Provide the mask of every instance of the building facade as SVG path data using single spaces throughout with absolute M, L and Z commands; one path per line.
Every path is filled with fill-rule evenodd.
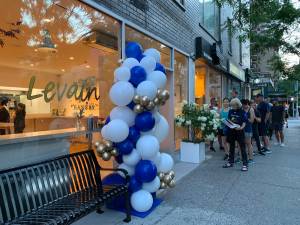
M 86 124 L 88 118 L 104 121 L 113 107 L 108 92 L 114 81 L 113 72 L 125 58 L 125 50 L 126 42 L 133 41 L 140 43 L 144 49 L 155 48 L 161 52 L 161 61 L 165 66 L 168 80 L 167 87 L 171 94 L 170 100 L 160 111 L 166 117 L 170 125 L 170 135 L 162 145 L 162 149 L 170 151 L 178 148 L 180 140 L 187 134 L 174 126 L 174 117 L 179 114 L 184 100 L 201 104 L 208 103 L 213 99 L 217 100 L 219 107 L 223 97 L 230 97 L 231 90 L 236 90 L 241 98 L 249 93 L 244 70 L 249 68 L 250 59 L 248 44 L 239 42 L 237 36 L 224 25 L 230 24 L 231 12 L 229 7 L 220 7 L 211 0 L 117 0 L 87 0 L 29 1 L 6 0 L 5 6 L 0 9 L 0 28 L 6 32 L 0 38 L 0 76 L 1 80 L 0 95 L 9 99 L 8 107 L 11 118 L 3 129 L 7 134 L 0 136 L 0 143 L 17 144 L 22 149 L 33 146 L 24 144 L 35 139 L 37 147 L 50 150 L 55 147 L 49 140 L 53 137 L 54 139 L 65 138 L 61 143 L 66 151 L 77 151 L 88 148 L 93 140 L 99 139 L 99 132 L 91 136 L 85 129 L 74 132 L 70 129 L 77 127 L 78 117 L 82 117 L 82 123 Z M 9 127 L 19 102 L 26 106 L 26 113 L 24 134 L 10 134 Z M 85 108 L 85 115 L 78 115 L 79 110 Z

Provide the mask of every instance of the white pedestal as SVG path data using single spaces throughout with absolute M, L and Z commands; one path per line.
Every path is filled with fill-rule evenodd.
M 180 160 L 184 162 L 195 163 L 199 164 L 203 162 L 205 159 L 205 143 L 203 142 L 199 143 L 183 142 L 182 140 L 181 144 L 180 153 Z

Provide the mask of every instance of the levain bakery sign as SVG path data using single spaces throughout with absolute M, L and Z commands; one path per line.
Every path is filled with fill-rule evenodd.
M 29 86 L 27 94 L 27 98 L 28 100 L 32 100 L 43 97 L 46 103 L 51 102 L 55 97 L 59 102 L 65 95 L 65 97 L 70 99 L 74 97 L 76 100 L 81 101 L 86 101 L 90 100 L 91 97 L 94 97 L 97 101 L 100 97 L 101 96 L 97 95 L 97 89 L 94 84 L 95 78 L 96 77 L 90 77 L 86 79 L 78 81 L 76 81 L 71 84 L 55 82 L 51 81 L 46 84 L 41 94 L 33 94 L 33 90 L 35 85 L 36 80 L 36 76 L 32 76 L 29 83 Z

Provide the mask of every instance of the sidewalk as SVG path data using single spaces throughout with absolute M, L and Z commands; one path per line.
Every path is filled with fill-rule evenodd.
M 256 156 L 254 165 L 250 165 L 248 173 L 242 173 L 240 170 L 240 164 L 230 169 L 220 168 L 224 162 L 222 153 L 209 153 L 208 158 L 211 158 L 197 168 L 191 173 L 180 181 L 175 188 L 165 193 L 163 197 L 164 201 L 151 215 L 144 219 L 134 218 L 130 224 L 135 225 L 150 225 L 154 224 L 161 225 L 237 225 L 300 225 L 300 165 L 299 161 L 300 157 L 300 120 L 289 120 L 289 129 L 285 129 L 287 147 L 283 148 L 276 146 L 272 147 L 273 153 L 266 156 Z M 104 224 L 122 224 L 123 214 L 109 211 L 102 215 L 92 214 L 79 221 L 77 225 L 82 224 L 97 225 L 99 220 Z

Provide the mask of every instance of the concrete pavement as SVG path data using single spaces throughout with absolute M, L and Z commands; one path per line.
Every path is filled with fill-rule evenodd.
M 224 161 L 222 160 L 223 154 L 219 152 L 215 153 L 209 153 L 209 159 L 180 181 L 175 188 L 165 193 L 163 197 L 164 201 L 151 215 L 144 219 L 134 218 L 130 224 L 135 225 L 150 225 L 154 224 L 161 225 L 259 225 L 300 225 L 300 121 L 294 120 L 289 121 L 289 128 L 285 129 L 286 139 L 286 147 L 272 146 L 273 153 L 269 155 L 255 157 L 255 164 L 249 166 L 249 172 L 241 173 L 239 164 L 233 168 L 227 169 L 222 168 Z M 123 214 L 109 211 L 102 215 L 92 214 L 75 224 L 99 224 L 98 221 L 102 221 L 105 224 L 122 224 Z

